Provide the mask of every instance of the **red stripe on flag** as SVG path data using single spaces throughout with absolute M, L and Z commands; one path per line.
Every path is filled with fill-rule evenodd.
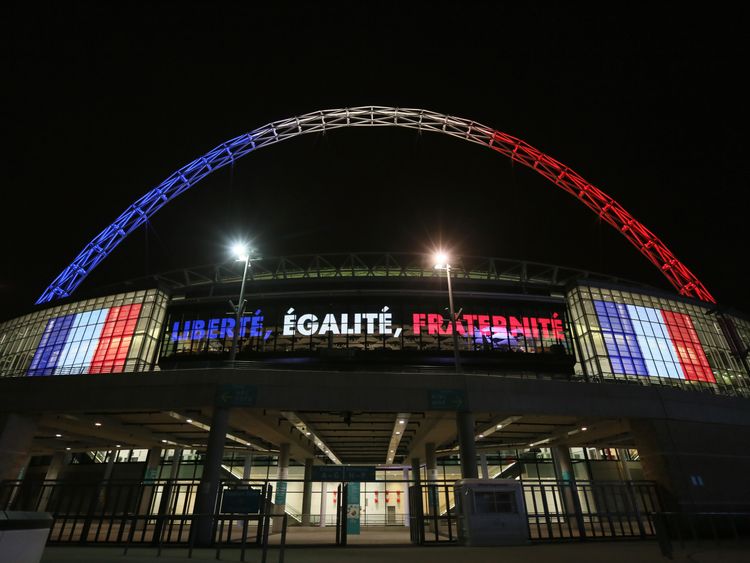
M 662 314 L 666 324 L 671 339 L 677 352 L 678 357 L 686 379 L 692 381 L 699 381 L 716 383 L 716 381 L 690 317 L 685 314 L 662 310 Z
M 101 333 L 98 345 L 91 362 L 88 373 L 103 373 L 122 372 L 125 363 L 142 305 L 139 303 L 110 308 Z

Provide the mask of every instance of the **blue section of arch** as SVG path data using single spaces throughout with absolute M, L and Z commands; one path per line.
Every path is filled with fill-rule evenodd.
M 115 221 L 92 240 L 75 259 L 47 288 L 35 303 L 39 304 L 69 296 L 92 270 L 127 236 L 171 200 L 190 188 L 212 172 L 221 168 L 255 149 L 254 133 L 262 128 L 223 143 L 199 158 L 182 167 L 127 208 Z

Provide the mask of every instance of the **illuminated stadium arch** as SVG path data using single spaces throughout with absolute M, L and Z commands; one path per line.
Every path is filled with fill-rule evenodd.
M 681 295 L 692 297 L 708 302 L 716 302 L 712 295 L 689 269 L 676 258 L 660 239 L 639 222 L 616 201 L 569 168 L 519 139 L 470 120 L 419 109 L 409 109 L 374 106 L 323 110 L 273 122 L 223 143 L 178 170 L 127 208 L 114 222 L 88 243 L 71 264 L 64 269 L 37 300 L 38 304 L 69 296 L 95 267 L 126 237 L 162 207 L 211 173 L 259 148 L 301 135 L 345 127 L 400 127 L 444 134 L 488 147 L 534 170 L 579 200 L 617 230 L 660 270 Z

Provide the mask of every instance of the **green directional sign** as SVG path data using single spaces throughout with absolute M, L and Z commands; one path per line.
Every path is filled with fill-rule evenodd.
M 287 489 L 287 485 L 288 485 L 286 481 L 278 481 L 275 496 L 275 504 L 280 505 L 286 505 Z
M 312 481 L 319 482 L 370 482 L 375 481 L 375 476 L 376 470 L 375 466 L 355 466 L 333 465 L 325 466 L 313 466 L 311 476 Z
M 344 466 L 344 481 L 352 483 L 355 482 L 370 482 L 375 481 L 375 476 L 376 470 L 375 466 Z
M 355 482 L 348 483 L 346 505 L 347 510 L 346 519 L 346 528 L 347 534 L 354 535 L 360 535 L 360 513 L 361 509 L 360 500 L 360 483 Z
M 222 513 L 238 513 L 251 514 L 260 512 L 261 496 L 261 492 L 259 489 L 245 488 L 240 489 L 229 489 L 224 491 L 222 495 L 221 510 Z
M 464 391 L 459 389 L 429 389 L 429 408 L 432 410 L 459 410 L 465 407 L 466 403 L 466 396 Z
M 255 406 L 257 399 L 257 387 L 252 385 L 232 384 L 223 384 L 218 386 L 217 390 L 216 399 L 217 405 L 227 407 Z
M 321 465 L 317 466 L 313 465 L 311 473 L 311 480 L 317 482 L 343 482 L 343 467 L 339 465 Z

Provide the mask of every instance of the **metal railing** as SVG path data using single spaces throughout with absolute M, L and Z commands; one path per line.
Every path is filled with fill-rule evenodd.
M 661 507 L 655 483 L 646 481 L 621 482 L 617 481 L 578 481 L 538 480 L 522 482 L 530 541 L 540 541 L 639 538 L 650 538 L 656 534 L 654 516 Z M 458 540 L 457 520 L 454 511 L 455 503 L 453 485 L 445 483 L 424 483 L 410 487 L 410 531 L 412 542 L 421 544 L 432 543 L 454 542 Z
M 194 505 L 199 481 L 105 481 L 97 483 L 79 483 L 63 481 L 36 481 L 28 480 L 0 482 L 0 510 L 26 510 L 50 512 L 54 519 L 49 538 L 51 544 L 89 543 L 119 545 L 190 545 Z M 535 541 L 580 540 L 610 538 L 647 538 L 656 535 L 654 516 L 661 508 L 655 483 L 646 481 L 588 481 L 526 480 L 522 482 L 530 540 Z M 414 544 L 453 542 L 458 540 L 453 483 L 442 481 L 410 486 L 408 495 L 410 534 Z M 221 488 L 254 488 L 261 491 L 260 515 L 223 514 L 218 502 L 213 540 L 238 545 L 243 543 L 242 533 L 255 534 L 254 546 L 262 546 L 263 514 L 280 519 L 282 515 L 274 515 L 270 492 L 275 484 L 271 479 L 256 481 L 226 481 Z M 383 515 L 365 513 L 361 517 L 362 526 L 382 526 L 392 523 Z M 341 525 L 341 514 L 328 512 L 325 523 Z M 320 514 L 310 514 L 310 524 L 319 524 Z
M 745 512 L 723 513 L 702 512 L 697 513 L 658 512 L 654 519 L 656 531 L 656 536 L 662 556 L 672 560 L 678 550 L 684 552 L 689 550 L 706 548 L 721 549 L 734 548 L 750 552 L 750 513 Z

